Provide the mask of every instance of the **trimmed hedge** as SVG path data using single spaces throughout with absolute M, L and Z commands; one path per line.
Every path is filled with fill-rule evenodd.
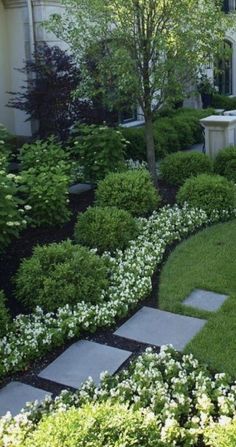
M 217 109 L 231 110 L 235 110 L 236 108 L 236 99 L 235 97 L 231 97 L 224 95 L 218 94 L 214 94 L 213 97 L 212 103 L 212 107 L 219 108 Z
M 125 153 L 127 159 L 140 160 L 140 161 L 145 160 L 146 160 L 146 148 L 145 135 L 144 128 L 142 127 L 137 127 L 133 128 L 121 128 L 121 131 L 125 139 L 129 142 L 127 145 Z
M 40 306 L 46 311 L 54 311 L 67 304 L 74 305 L 82 301 L 93 303 L 95 304 L 101 300 L 102 292 L 108 285 L 108 269 L 104 260 L 84 247 L 78 245 L 74 245 L 69 241 L 65 241 L 61 243 L 53 243 L 49 245 L 35 247 L 31 258 L 22 261 L 15 278 L 16 290 L 16 298 L 23 303 L 27 309 L 34 310 L 36 306 Z
M 216 173 L 225 177 L 229 180 L 233 180 L 236 184 L 236 147 L 232 146 L 231 146 L 220 151 L 217 155 L 214 161 L 214 169 Z
M 192 207 L 203 209 L 209 216 L 216 211 L 222 213 L 226 210 L 232 210 L 236 204 L 235 197 L 236 199 L 234 184 L 223 177 L 218 175 L 213 175 L 201 174 L 201 175 L 187 179 L 183 186 L 180 189 L 177 195 L 177 202 L 182 206 L 186 201 Z
M 209 157 L 203 153 L 193 152 L 178 152 L 169 155 L 160 163 L 160 170 L 161 176 L 165 181 L 171 185 L 179 186 L 183 184 L 187 178 L 203 173 L 210 173 L 212 170 L 212 165 Z
M 2 336 L 6 335 L 6 330 L 7 326 L 10 322 L 10 318 L 9 313 L 6 307 L 5 303 L 6 299 L 3 291 L 1 289 L 0 292 L 0 337 L 4 337 Z
M 200 119 L 215 113 L 214 109 L 207 109 L 203 110 L 182 108 L 175 111 L 170 111 L 168 116 L 163 116 L 160 114 L 154 122 L 154 136 L 156 155 L 158 159 L 162 158 L 169 153 L 170 153 L 186 149 L 193 144 L 203 142 L 203 133 L 202 128 L 199 122 Z M 129 158 L 141 160 L 146 160 L 146 148 L 144 127 L 140 127 L 138 128 L 122 128 L 121 131 L 124 136 L 130 143 L 127 147 L 126 152 L 126 158 Z
M 118 403 L 112 403 L 108 402 L 98 404 L 89 403 L 78 409 L 74 408 L 65 411 L 57 412 L 46 417 L 39 423 L 35 431 L 23 442 L 22 447 L 83 447 L 87 446 L 92 447 L 127 447 L 131 446 L 144 447 L 157 447 L 160 442 L 160 431 L 154 417 L 148 412 L 145 413 Z
M 105 251 L 113 251 L 120 248 L 122 250 L 126 248 L 130 240 L 135 238 L 137 234 L 137 226 L 135 220 L 128 211 L 123 210 L 113 207 L 108 207 L 102 208 L 100 207 L 88 208 L 84 213 L 79 214 L 74 235 L 76 242 L 91 248 L 97 248 L 99 253 L 103 253 Z
M 156 209 L 160 203 L 161 200 L 158 192 L 153 185 L 149 172 L 143 168 L 139 170 L 132 170 L 120 173 L 112 173 L 99 183 L 96 192 L 96 204 L 101 207 L 113 206 L 129 211 L 132 215 L 139 216 L 144 216 Z

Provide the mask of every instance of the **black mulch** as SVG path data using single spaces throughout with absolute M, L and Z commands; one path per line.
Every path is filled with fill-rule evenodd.
M 12 282 L 12 278 L 18 269 L 21 259 L 27 257 L 31 256 L 33 248 L 36 244 L 46 244 L 54 242 L 59 242 L 68 238 L 72 238 L 77 214 L 84 211 L 94 202 L 94 191 L 89 191 L 78 195 L 70 195 L 70 206 L 72 213 L 72 217 L 70 221 L 62 227 L 40 228 L 37 229 L 29 228 L 24 231 L 19 239 L 14 240 L 5 253 L 0 258 L 0 289 L 4 290 L 7 297 L 9 307 L 13 316 L 25 311 L 22 305 L 15 300 L 14 295 L 14 287 Z M 137 355 L 144 351 L 147 345 L 138 342 L 113 335 L 115 329 L 122 324 L 143 306 L 157 307 L 157 302 L 160 268 L 154 274 L 152 280 L 152 293 L 142 301 L 136 308 L 131 311 L 127 317 L 120 321 L 115 327 L 103 330 L 99 330 L 94 334 L 80 334 L 84 339 L 91 340 L 104 344 L 127 350 L 132 352 L 132 356 L 122 365 L 122 369 Z M 41 360 L 34 362 L 29 369 L 22 373 L 15 374 L 10 377 L 6 377 L 0 386 L 1 387 L 11 380 L 18 380 L 46 390 L 56 395 L 63 389 L 71 389 L 69 388 L 44 379 L 40 379 L 37 374 L 57 357 L 76 340 L 73 340 L 63 346 L 47 355 Z M 159 182 L 158 186 L 162 197 L 162 201 L 163 205 L 168 203 L 172 205 L 175 203 L 176 193 L 176 188 L 170 188 L 163 182 Z M 164 263 L 173 248 L 171 246 L 166 253 Z M 153 347 L 158 352 L 159 348 Z

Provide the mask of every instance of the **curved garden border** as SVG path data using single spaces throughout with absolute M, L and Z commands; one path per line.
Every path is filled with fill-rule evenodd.
M 62 345 L 65 341 L 79 336 L 83 330 L 93 332 L 98 328 L 110 326 L 118 319 L 127 315 L 128 311 L 147 295 L 151 290 L 151 277 L 157 266 L 161 263 L 167 246 L 183 238 L 204 226 L 236 216 L 236 208 L 233 212 L 223 211 L 219 213 L 215 213 L 210 217 L 203 211 L 199 209 L 192 209 L 186 204 L 182 209 L 176 205 L 172 208 L 168 206 L 163 208 L 158 212 L 154 212 L 149 219 L 139 218 L 140 234 L 136 240 L 130 242 L 129 247 L 123 252 L 118 250 L 113 257 L 108 253 L 102 255 L 109 259 L 111 266 L 111 282 L 109 288 L 104 294 L 104 303 L 97 305 L 89 305 L 83 302 L 72 308 L 68 305 L 59 309 L 56 314 L 50 313 L 45 313 L 38 307 L 34 314 L 17 316 L 14 320 L 9 333 L 0 340 L 0 379 L 10 373 L 22 370 L 27 367 L 30 363 L 55 347 Z

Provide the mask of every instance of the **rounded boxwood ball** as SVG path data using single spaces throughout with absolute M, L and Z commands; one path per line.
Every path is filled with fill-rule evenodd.
M 233 182 L 236 183 L 236 147 L 232 146 L 219 151 L 214 161 L 214 169 L 216 173 L 225 177 L 229 180 L 235 181 Z
M 162 179 L 166 181 L 169 185 L 179 186 L 183 184 L 187 178 L 192 176 L 196 176 L 203 173 L 211 173 L 212 169 L 212 165 L 209 157 L 203 153 L 193 152 L 178 152 L 166 156 L 160 165 L 160 170 Z
M 94 207 L 87 210 L 79 215 L 75 229 L 74 235 L 76 242 L 91 248 L 97 248 L 98 252 L 101 253 L 105 251 L 113 251 L 120 248 L 122 250 L 126 248 L 130 240 L 136 237 L 137 233 L 137 225 L 134 218 L 132 216 L 128 211 L 123 210 L 113 207 Z
M 34 310 L 37 305 L 47 311 L 55 311 L 59 308 L 67 304 L 74 305 L 82 301 L 95 304 L 101 300 L 102 292 L 108 285 L 108 268 L 106 262 L 97 255 L 91 252 L 86 248 L 78 245 L 74 245 L 69 241 L 65 241 L 61 243 L 55 243 L 45 246 L 37 246 L 34 250 L 31 258 L 23 260 L 16 275 L 15 281 L 16 287 L 16 296 L 19 301 L 23 302 L 27 309 Z
M 232 211 L 235 206 L 235 188 L 234 184 L 223 177 L 216 175 L 201 174 L 201 175 L 187 179 L 183 186 L 180 189 L 177 195 L 177 202 L 182 205 L 186 202 L 193 207 L 203 209 L 209 216 L 215 211 L 221 213 L 224 211 Z
M 83 447 L 87 446 L 92 447 L 151 447 L 158 446 L 160 442 L 160 430 L 154 416 L 132 408 L 127 408 L 125 404 L 113 403 L 107 402 L 98 404 L 94 403 L 88 403 L 78 409 L 74 408 L 64 411 L 56 412 L 43 418 L 33 432 L 27 435 L 22 447 Z
M 149 172 L 145 169 L 139 169 L 137 170 L 130 170 L 120 173 L 112 173 L 99 183 L 96 193 L 96 205 L 103 207 L 112 206 L 129 211 L 133 216 L 143 216 L 155 210 L 159 205 L 161 200 L 158 192 L 152 182 Z

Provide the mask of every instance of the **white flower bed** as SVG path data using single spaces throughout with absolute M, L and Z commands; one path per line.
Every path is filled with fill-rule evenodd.
M 109 258 L 111 265 L 111 279 L 109 289 L 104 293 L 105 301 L 101 304 L 95 305 L 80 303 L 73 308 L 68 305 L 58 310 L 56 314 L 50 313 L 44 313 L 39 307 L 32 315 L 20 315 L 15 319 L 11 331 L 0 342 L 0 377 L 28 366 L 30 362 L 56 346 L 61 345 L 64 341 L 80 335 L 81 330 L 93 332 L 97 328 L 111 325 L 119 318 L 126 315 L 129 309 L 133 307 L 151 291 L 151 277 L 158 264 L 160 264 L 167 246 L 175 241 L 179 240 L 203 226 L 223 219 L 217 213 L 209 219 L 204 211 L 196 209 L 190 209 L 187 205 L 182 209 L 177 206 L 164 208 L 158 212 L 154 212 L 149 219 L 139 219 L 141 233 L 138 238 L 130 243 L 129 247 L 123 252 L 118 250 L 113 258 L 110 254 L 103 255 Z M 230 218 L 226 210 L 223 214 L 225 219 Z
M 65 411 L 71 407 L 78 407 L 88 402 L 101 402 L 110 399 L 120 403 L 125 403 L 136 408 L 143 409 L 155 418 L 160 431 L 161 440 L 166 447 L 182 446 L 186 447 L 203 445 L 198 443 L 204 436 L 205 430 L 217 423 L 224 425 L 235 419 L 236 384 L 229 385 L 226 374 L 217 374 L 213 377 L 207 370 L 202 368 L 192 355 L 180 355 L 169 347 L 162 347 L 160 354 L 156 354 L 149 347 L 143 355 L 138 357 L 130 367 L 114 377 L 104 374 L 99 389 L 94 385 L 91 380 L 86 382 L 78 392 L 74 393 L 64 391 L 54 401 L 48 396 L 42 404 L 36 402 L 30 405 L 19 415 L 13 418 L 9 413 L 0 420 L 0 443 L 1 447 L 19 446 L 23 445 L 24 438 L 35 428 L 42 417 L 52 412 Z

